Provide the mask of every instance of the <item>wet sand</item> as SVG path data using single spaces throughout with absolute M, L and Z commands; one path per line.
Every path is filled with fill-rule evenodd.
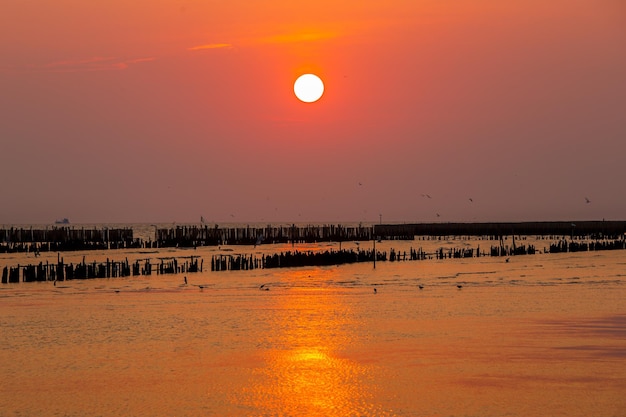
M 522 256 L 511 259 L 491 258 L 387 263 L 350 265 L 335 267 L 189 274 L 187 286 L 180 275 L 59 282 L 8 284 L 0 287 L 0 416 L 191 416 L 224 415 L 249 416 L 349 415 L 408 416 L 620 416 L 626 408 L 626 262 L 623 251 L 612 252 Z M 258 289 L 263 283 L 270 291 Z

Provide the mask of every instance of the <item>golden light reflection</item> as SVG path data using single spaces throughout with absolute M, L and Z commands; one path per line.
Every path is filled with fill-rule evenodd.
M 298 289 L 293 293 L 273 297 L 276 320 L 272 325 L 272 330 L 265 340 L 259 342 L 264 346 L 272 346 L 261 354 L 265 365 L 254 369 L 250 385 L 246 390 L 244 402 L 268 415 L 320 415 L 331 416 L 360 415 L 386 415 L 373 401 L 373 392 L 375 386 L 369 378 L 369 365 L 358 363 L 341 355 L 351 341 L 352 335 L 359 332 L 359 323 L 355 322 L 348 306 L 342 303 L 341 294 L 329 289 Z M 312 274 L 308 270 L 307 277 L 320 283 L 327 279 L 324 274 L 329 272 L 322 271 Z M 292 279 L 302 279 L 297 272 Z

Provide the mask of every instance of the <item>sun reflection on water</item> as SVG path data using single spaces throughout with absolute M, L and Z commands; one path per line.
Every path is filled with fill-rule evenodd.
M 236 399 L 240 403 L 244 403 L 266 415 L 316 415 L 335 416 L 358 415 L 390 415 L 374 402 L 376 386 L 372 376 L 372 365 L 359 363 L 342 355 L 354 334 L 359 332 L 359 324 L 353 319 L 350 309 L 331 291 L 322 289 L 314 291 L 308 289 L 272 299 L 276 319 L 261 345 L 270 347 L 261 354 L 263 365 L 254 369 L 248 386 L 243 393 L 244 398 Z M 322 280 L 326 277 L 312 277 Z

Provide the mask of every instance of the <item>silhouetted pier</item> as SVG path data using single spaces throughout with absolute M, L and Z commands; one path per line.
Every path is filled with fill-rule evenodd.
M 626 232 L 626 221 L 551 221 L 549 222 L 499 222 L 477 223 L 426 223 L 404 224 L 386 224 L 374 225 L 373 235 L 379 238 L 392 240 L 397 239 L 413 240 L 415 236 L 491 236 L 496 237 L 513 235 L 544 236 L 588 236 L 592 238 L 604 237 L 609 238 L 616 238 L 623 237 Z

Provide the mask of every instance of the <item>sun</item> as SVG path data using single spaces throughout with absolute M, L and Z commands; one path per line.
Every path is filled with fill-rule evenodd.
M 321 79 L 317 75 L 311 74 L 303 74 L 294 82 L 294 93 L 299 100 L 306 103 L 311 103 L 320 99 L 324 92 L 324 85 Z

